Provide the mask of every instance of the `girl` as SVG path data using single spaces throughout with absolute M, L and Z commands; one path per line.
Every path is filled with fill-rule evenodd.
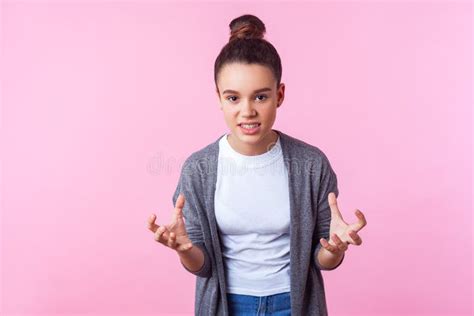
M 205 147 L 191 154 L 184 163 L 173 199 L 174 209 L 171 223 L 167 225 L 155 225 L 156 216 L 152 214 L 147 223 L 156 241 L 176 251 L 184 268 L 196 276 L 195 315 L 328 315 L 321 270 L 333 270 L 341 264 L 349 244 L 360 245 L 362 241 L 357 232 L 366 225 L 365 216 L 357 209 L 358 223 L 348 224 L 343 220 L 336 201 L 338 195 L 337 178 L 326 156 L 320 149 L 273 128 L 277 110 L 283 103 L 285 87 L 280 81 L 282 73 L 281 61 L 275 47 L 263 38 L 265 27 L 260 19 L 252 15 L 243 15 L 230 22 L 231 35 L 229 42 L 223 47 L 215 62 L 214 75 L 217 95 L 230 133 L 222 135 Z

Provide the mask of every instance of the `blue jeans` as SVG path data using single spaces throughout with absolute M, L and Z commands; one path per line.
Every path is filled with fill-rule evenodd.
M 227 296 L 230 316 L 261 316 L 265 315 L 280 316 L 286 316 L 291 315 L 291 311 L 290 292 L 286 292 L 284 293 L 280 293 L 268 296 L 256 296 L 236 294 L 228 293 Z

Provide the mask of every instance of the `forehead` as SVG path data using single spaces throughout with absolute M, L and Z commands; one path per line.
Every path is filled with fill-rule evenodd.
M 232 64 L 226 64 L 221 70 L 218 80 L 219 91 L 223 91 L 229 89 L 244 93 L 251 93 L 255 90 L 262 88 L 269 87 L 273 88 L 275 81 L 274 77 L 271 71 L 268 67 L 257 64 L 230 63 Z

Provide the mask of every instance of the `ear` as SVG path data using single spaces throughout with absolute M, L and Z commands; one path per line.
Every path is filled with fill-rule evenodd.
M 278 99 L 278 102 L 277 107 L 280 107 L 283 102 L 285 94 L 285 85 L 284 83 L 280 83 L 280 85 L 278 89 L 277 95 Z

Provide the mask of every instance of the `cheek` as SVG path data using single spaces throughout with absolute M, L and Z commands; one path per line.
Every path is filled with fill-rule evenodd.
M 274 108 L 268 108 L 263 111 L 262 114 L 264 116 L 267 118 L 272 118 L 276 116 L 276 105 L 274 110 Z
M 228 122 L 232 122 L 236 121 L 236 115 L 235 111 L 225 111 L 224 114 L 225 120 Z
M 225 117 L 231 119 L 235 117 L 236 117 L 237 113 L 237 111 L 232 109 L 226 109 L 224 112 Z
M 276 118 L 276 112 L 272 111 L 268 113 L 267 113 L 266 117 L 265 115 L 266 121 L 269 124 L 273 124 L 275 122 Z

